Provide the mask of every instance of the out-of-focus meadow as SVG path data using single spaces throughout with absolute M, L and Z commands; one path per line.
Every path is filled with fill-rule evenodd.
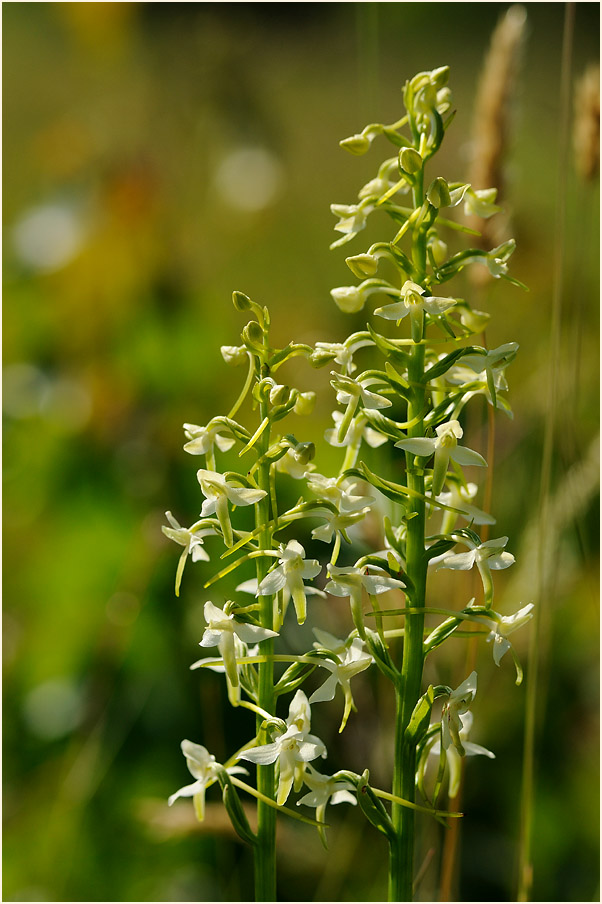
M 184 421 L 202 424 L 227 410 L 238 394 L 240 372 L 224 365 L 219 346 L 237 344 L 244 321 L 229 301 L 234 288 L 269 306 L 279 341 L 338 340 L 351 328 L 329 297 L 331 287 L 353 283 L 343 257 L 369 247 L 363 236 L 333 252 L 331 203 L 352 203 L 382 156 L 350 157 L 337 144 L 370 121 L 395 121 L 401 113 L 401 85 L 417 71 L 448 64 L 457 114 L 432 174 L 467 179 L 476 85 L 492 31 L 507 5 L 465 3 L 12 3 L 4 5 L 4 900 L 166 901 L 246 900 L 252 897 L 250 853 L 233 834 L 212 788 L 206 824 L 199 829 L 188 801 L 167 809 L 166 797 L 190 779 L 178 746 L 184 736 L 206 745 L 221 760 L 252 735 L 252 717 L 229 710 L 221 675 L 188 671 L 203 630 L 204 565 L 188 565 L 179 599 L 173 589 L 178 549 L 160 533 L 166 508 L 186 525 L 197 519 L 202 498 L 194 475 L 200 464 L 182 451 Z M 529 294 L 500 281 L 479 289 L 491 314 L 490 347 L 516 339 L 522 348 L 508 373 L 514 420 L 498 415 L 493 500 L 497 535 L 508 535 L 518 563 L 500 579 L 500 608 L 507 613 L 533 600 L 538 582 L 537 538 L 542 447 L 552 417 L 554 451 L 547 523 L 547 589 L 541 615 L 539 703 L 536 729 L 533 900 L 595 900 L 598 883 L 598 506 L 597 500 L 598 348 L 598 178 L 575 166 L 572 141 L 561 180 L 560 68 L 564 4 L 528 4 L 522 57 L 513 89 L 500 198 L 518 245 L 510 271 L 531 288 Z M 479 651 L 478 740 L 497 754 L 470 762 L 463 802 L 461 900 L 514 900 L 516 891 L 525 687 L 516 688 L 510 661 L 497 670 L 485 645 Z M 380 900 L 386 893 L 386 845 L 352 808 L 331 808 L 328 856 L 311 828 L 282 820 L 279 894 L 282 900 Z M 360 675 L 355 696 L 360 710 L 339 738 L 336 702 L 316 730 L 330 747 L 329 769 L 370 767 L 375 780 L 387 782 L 388 699 Z M 573 80 L 598 61 L 599 6 L 575 4 Z M 301 388 L 323 389 L 314 417 L 295 428 L 302 440 L 318 437 L 329 424 L 332 397 L 326 374 L 300 363 L 290 377 Z M 420 823 L 421 854 L 436 849 L 418 896 L 434 900 L 443 828 Z M 556 351 L 553 342 L 553 291 L 559 246 L 564 250 L 564 290 Z M 562 246 L 558 242 L 559 185 L 566 200 Z M 528 629 L 521 631 L 516 645 L 527 670 Z M 557 382 L 556 403 L 550 410 L 551 354 Z M 459 682 L 464 664 L 444 665 Z

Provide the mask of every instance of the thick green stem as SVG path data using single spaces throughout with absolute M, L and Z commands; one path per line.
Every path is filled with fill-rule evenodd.
M 257 843 L 254 850 L 255 860 L 255 900 L 260 901 L 276 901 L 276 810 L 259 799 L 257 805 Z M 256 505 L 257 525 L 262 527 L 259 538 L 259 549 L 272 549 L 272 541 L 270 525 L 270 466 L 267 460 L 258 467 L 257 478 L 258 487 L 267 493 Z M 258 664 L 258 706 L 268 712 L 274 714 L 275 705 L 273 660 L 269 659 Z M 270 799 L 275 800 L 275 764 L 257 765 L 257 790 Z M 273 598 L 269 596 L 259 596 L 261 626 L 273 630 Z M 257 559 L 257 579 L 259 584 L 266 575 L 269 563 L 267 557 L 262 556 Z M 261 435 L 257 449 L 260 459 L 270 445 L 269 427 Z M 273 652 L 273 639 L 261 643 L 261 653 L 271 658 Z M 260 404 L 260 417 L 262 421 L 267 415 L 267 401 Z M 262 718 L 257 716 L 257 732 L 261 728 Z

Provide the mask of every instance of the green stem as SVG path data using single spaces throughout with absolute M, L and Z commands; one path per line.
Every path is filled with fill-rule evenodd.
M 260 798 L 257 802 L 257 843 L 254 849 L 255 867 L 255 900 L 260 901 L 276 901 L 276 810 Z M 270 504 L 270 461 L 264 460 L 258 469 L 257 486 L 267 494 L 256 504 L 256 520 L 261 529 L 259 536 L 259 548 L 265 550 L 272 548 Z M 258 706 L 271 714 L 275 711 L 273 647 L 273 639 L 262 641 L 261 651 L 268 659 L 258 664 Z M 257 791 L 265 797 L 275 801 L 275 764 L 257 765 Z M 259 596 L 260 624 L 267 629 L 273 629 L 273 600 L 271 596 Z M 257 451 L 260 459 L 269 448 L 270 430 L 269 425 L 261 434 L 257 443 Z M 268 571 L 268 557 L 260 556 L 256 563 L 258 585 L 262 581 Z M 263 400 L 260 404 L 260 417 L 262 424 L 268 413 L 268 403 Z M 257 731 L 259 731 L 263 718 L 257 715 Z
M 413 803 L 415 795 L 416 750 L 415 743 L 407 740 L 405 735 L 412 713 L 420 695 L 424 656 L 423 652 L 424 612 L 414 612 L 406 614 L 401 676 L 396 686 L 395 747 L 393 794 Z M 406 453 L 407 487 L 413 492 L 408 501 L 407 512 L 406 567 L 413 591 L 405 597 L 407 609 L 421 609 L 425 608 L 427 560 L 425 554 L 425 530 L 424 475 L 422 469 L 414 465 L 414 454 Z M 390 843 L 389 901 L 413 901 L 413 879 L 415 816 L 412 810 L 393 803 L 391 813 L 395 834 Z M 423 343 L 412 346 L 408 368 L 408 378 L 412 391 L 408 407 L 408 421 L 417 420 L 408 431 L 408 436 L 424 436 L 424 425 L 421 415 L 424 411 L 426 393 L 424 383 L 425 348 Z M 426 236 L 419 232 L 413 242 L 413 261 L 418 275 L 423 279 L 426 272 Z M 414 189 L 414 203 L 417 208 L 422 202 L 422 179 Z

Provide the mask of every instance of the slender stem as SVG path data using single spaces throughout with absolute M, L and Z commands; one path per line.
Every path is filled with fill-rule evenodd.
M 258 798 L 257 805 L 257 843 L 255 847 L 255 897 L 257 901 L 276 901 L 276 810 Z M 272 548 L 270 504 L 270 462 L 265 459 L 257 471 L 257 486 L 267 494 L 256 504 L 256 520 L 261 529 L 259 536 L 259 547 L 264 550 Z M 258 664 L 258 705 L 263 710 L 274 714 L 275 703 L 274 684 L 273 639 L 262 641 L 261 652 L 268 658 Z M 275 764 L 257 765 L 257 791 L 271 800 L 275 800 Z M 259 596 L 261 626 L 273 630 L 273 600 L 271 596 Z M 263 430 L 257 444 L 257 451 L 260 459 L 270 446 L 270 427 Z M 258 585 L 264 579 L 268 568 L 268 557 L 260 556 L 256 562 Z M 263 400 L 260 404 L 260 421 L 264 421 L 268 413 L 268 402 Z M 257 715 L 257 731 L 259 731 L 263 718 Z
M 416 751 L 415 743 L 405 738 L 405 732 L 420 694 L 424 656 L 423 652 L 424 612 L 415 612 L 406 614 L 401 678 L 396 687 L 395 746 L 395 759 L 392 794 L 413 802 L 415 795 Z M 423 468 L 414 466 L 414 454 L 406 453 L 407 486 L 420 496 L 410 496 L 407 511 L 406 568 L 413 590 L 406 597 L 406 607 L 413 609 L 425 608 L 427 561 L 425 555 L 425 519 Z M 395 836 L 390 844 L 389 901 L 411 901 L 413 897 L 414 830 L 415 820 L 414 811 L 393 803 L 391 813 Z M 424 368 L 425 351 L 424 344 L 416 344 L 411 349 L 408 370 L 408 380 L 413 389 L 408 406 L 408 421 L 417 420 L 408 431 L 408 436 L 423 436 L 424 425 L 420 414 L 424 412 L 425 403 Z M 426 238 L 419 233 L 414 239 L 413 256 L 416 269 L 423 279 L 426 271 Z M 422 202 L 422 180 L 414 187 L 414 203 L 417 208 Z

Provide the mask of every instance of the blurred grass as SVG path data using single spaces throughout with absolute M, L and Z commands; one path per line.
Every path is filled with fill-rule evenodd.
M 178 745 L 183 736 L 207 743 L 220 759 L 247 737 L 252 719 L 231 720 L 219 676 L 189 673 L 202 628 L 202 566 L 189 566 L 180 600 L 172 594 L 177 551 L 159 533 L 165 508 L 185 523 L 199 512 L 193 465 L 181 450 L 183 421 L 205 423 L 237 397 L 239 373 L 224 366 L 218 346 L 236 343 L 242 323 L 228 300 L 236 288 L 271 307 L 277 342 L 339 339 L 350 326 L 329 300 L 329 288 L 350 282 L 343 251 L 328 252 L 333 236 L 330 202 L 351 202 L 375 158 L 348 158 L 336 143 L 369 121 L 397 118 L 401 84 L 416 71 L 448 63 L 458 114 L 441 153 L 441 171 L 455 179 L 465 175 L 474 88 L 487 41 L 504 4 L 326 4 L 4 3 L 4 275 L 4 658 L 4 900 L 246 900 L 251 857 L 214 816 L 217 838 L 163 808 L 166 797 L 187 780 Z M 557 508 L 555 609 L 545 615 L 541 732 L 538 737 L 533 899 L 590 900 L 596 896 L 598 853 L 598 526 L 596 483 L 580 471 L 598 427 L 598 183 L 584 184 L 572 169 L 567 174 L 567 271 L 559 375 L 561 417 L 555 443 L 553 491 L 560 494 L 570 473 L 578 481 L 567 497 L 582 499 L 568 518 Z M 528 295 L 497 283 L 489 290 L 490 345 L 517 339 L 522 348 L 508 375 L 515 420 L 498 420 L 493 511 L 518 560 L 523 582 L 500 581 L 508 611 L 528 597 L 532 574 L 530 525 L 536 518 L 549 352 L 562 4 L 527 4 L 529 35 L 515 106 L 506 198 L 518 244 L 511 271 L 531 287 Z M 479 739 L 496 751 L 497 762 L 470 762 L 463 824 L 463 900 L 512 900 L 514 892 L 524 691 L 515 689 L 511 668 L 493 671 L 489 648 L 479 651 Z M 280 897 L 284 900 L 371 900 L 384 896 L 386 851 L 354 812 L 333 809 L 328 857 L 310 832 L 283 824 Z M 339 739 L 323 714 L 315 716 L 333 759 L 387 780 L 386 741 L 375 746 L 373 736 L 388 729 L 387 701 L 376 679 L 357 689 L 360 714 Z M 232 152 L 251 147 L 267 152 L 266 201 L 252 210 L 232 207 L 218 174 Z M 577 76 L 598 54 L 598 6 L 576 4 Z M 323 376 L 300 364 L 294 380 L 302 388 L 318 387 Z M 326 400 L 301 431 L 321 431 L 330 417 Z M 424 901 L 436 894 L 432 869 L 420 888 Z M 423 826 L 425 848 L 441 841 L 438 829 Z M 336 627 L 341 608 L 327 613 Z

